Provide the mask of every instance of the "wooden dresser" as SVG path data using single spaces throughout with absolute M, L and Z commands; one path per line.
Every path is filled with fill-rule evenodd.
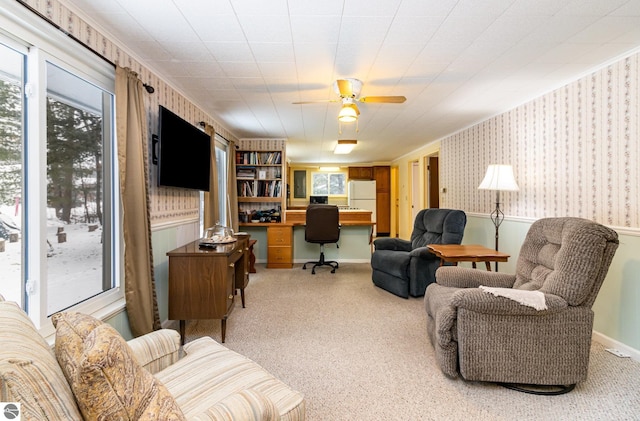
M 221 319 L 221 341 L 225 342 L 226 321 L 234 306 L 235 289 L 240 289 L 244 308 L 244 289 L 248 283 L 249 269 L 248 243 L 249 235 L 238 235 L 236 242 L 218 245 L 215 249 L 211 248 L 199 247 L 199 239 L 167 253 L 169 260 L 169 279 L 168 294 L 169 320 L 180 320 L 180 332 L 183 343 L 185 336 L 185 320 L 204 319 Z

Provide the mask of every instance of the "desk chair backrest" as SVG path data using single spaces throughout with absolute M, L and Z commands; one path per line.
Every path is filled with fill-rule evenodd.
M 339 239 L 340 234 L 339 215 L 338 207 L 334 205 L 316 204 L 312 204 L 307 207 L 306 214 L 305 241 L 312 243 L 326 244 L 331 243 L 336 243 Z

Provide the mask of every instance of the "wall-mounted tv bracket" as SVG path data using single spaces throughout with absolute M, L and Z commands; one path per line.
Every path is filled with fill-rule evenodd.
M 158 135 L 154 134 L 152 134 L 152 163 L 156 165 L 158 164 L 158 154 L 157 154 L 159 139 Z

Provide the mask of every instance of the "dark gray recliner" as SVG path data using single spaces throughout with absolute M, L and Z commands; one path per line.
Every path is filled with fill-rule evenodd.
M 435 272 L 440 264 L 440 259 L 426 249 L 428 244 L 461 244 L 466 223 L 466 215 L 462 210 L 440 209 L 424 209 L 418 213 L 414 222 L 414 227 L 410 241 L 397 238 L 379 238 L 374 241 L 375 250 L 371 257 L 372 279 L 375 285 L 403 298 L 411 296 L 418 297 L 424 295 L 427 285 L 435 281 Z

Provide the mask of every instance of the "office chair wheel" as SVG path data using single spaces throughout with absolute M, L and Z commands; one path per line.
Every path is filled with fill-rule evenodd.
M 304 270 L 306 270 L 306 263 L 305 263 L 302 268 Z
M 315 268 L 313 268 L 311 273 L 314 275 L 315 275 Z
M 333 269 L 332 267 L 331 273 L 335 273 L 335 268 L 336 270 L 335 266 Z

